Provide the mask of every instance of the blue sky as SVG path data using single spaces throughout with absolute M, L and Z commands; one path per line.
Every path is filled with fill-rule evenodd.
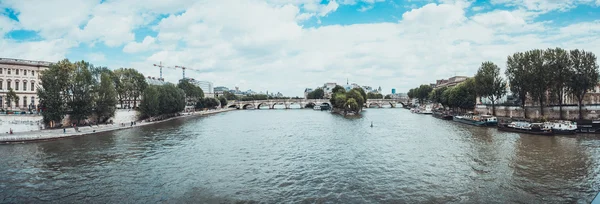
M 292 96 L 301 95 L 304 88 L 319 86 L 326 82 L 345 83 L 347 77 L 351 82 L 376 87 L 381 86 L 387 94 L 394 88 L 402 92 L 419 85 L 455 75 L 473 75 L 482 61 L 491 61 L 504 68 L 507 54 L 530 49 L 556 47 L 585 49 L 600 54 L 600 0 L 495 0 L 489 1 L 443 0 L 254 0 L 241 1 L 227 0 L 210 0 L 199 2 L 191 0 L 154 0 L 150 1 L 136 0 L 115 1 L 111 0 L 1 0 L 0 5 L 0 57 L 53 61 L 64 59 L 89 61 L 96 65 L 112 68 L 133 67 L 146 75 L 158 77 L 158 70 L 152 64 L 162 62 L 169 66 L 187 66 L 201 71 L 188 72 L 187 76 L 213 82 L 216 86 L 239 87 L 244 90 L 279 92 Z M 174 82 L 181 77 L 181 70 L 164 70 L 164 78 Z

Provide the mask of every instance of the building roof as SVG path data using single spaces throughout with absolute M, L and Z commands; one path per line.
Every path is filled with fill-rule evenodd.
M 48 67 L 53 63 L 45 61 L 40 61 L 26 60 L 20 59 L 4 58 L 0 58 L 0 64 L 22 65 L 29 66 L 39 66 Z

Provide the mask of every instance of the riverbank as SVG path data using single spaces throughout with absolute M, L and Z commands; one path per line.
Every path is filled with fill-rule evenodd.
M 215 114 L 235 110 L 237 109 L 220 109 L 216 110 L 213 110 L 189 113 L 184 113 L 180 116 L 170 118 L 158 121 L 149 122 L 137 121 L 135 126 L 128 123 L 124 125 L 120 123 L 92 126 L 85 126 L 79 127 L 77 132 L 74 128 L 66 128 L 66 132 L 62 129 L 57 129 L 41 130 L 26 132 L 20 132 L 12 134 L 2 133 L 0 135 L 0 143 L 11 143 L 32 141 L 51 140 L 69 137 L 88 135 L 104 132 L 127 129 L 164 122 L 170 120 L 188 117 L 203 116 Z

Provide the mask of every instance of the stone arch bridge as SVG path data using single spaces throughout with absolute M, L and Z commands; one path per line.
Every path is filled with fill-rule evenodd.
M 243 101 L 229 101 L 227 106 L 228 108 L 247 109 L 258 109 L 265 106 L 270 109 L 274 109 L 276 105 L 284 105 L 285 109 L 289 109 L 293 105 L 298 105 L 303 108 L 310 104 L 317 105 L 327 104 L 331 106 L 329 99 L 273 99 L 271 100 L 265 100 Z M 394 109 L 399 102 L 402 106 L 406 106 L 409 101 L 404 101 L 400 99 L 368 99 L 366 103 L 365 102 L 365 107 L 376 107 L 381 108 L 388 105 Z

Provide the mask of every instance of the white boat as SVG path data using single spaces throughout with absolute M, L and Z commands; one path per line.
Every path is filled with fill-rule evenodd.
M 424 109 L 419 109 L 419 112 L 417 113 L 424 114 L 431 114 L 433 113 L 431 105 L 426 105 Z
M 315 105 L 313 108 L 313 110 L 321 110 L 321 106 Z
M 555 121 L 553 122 L 548 122 L 544 123 L 544 126 L 551 129 L 555 134 L 575 134 L 577 129 L 577 125 L 576 122 L 568 121 Z

